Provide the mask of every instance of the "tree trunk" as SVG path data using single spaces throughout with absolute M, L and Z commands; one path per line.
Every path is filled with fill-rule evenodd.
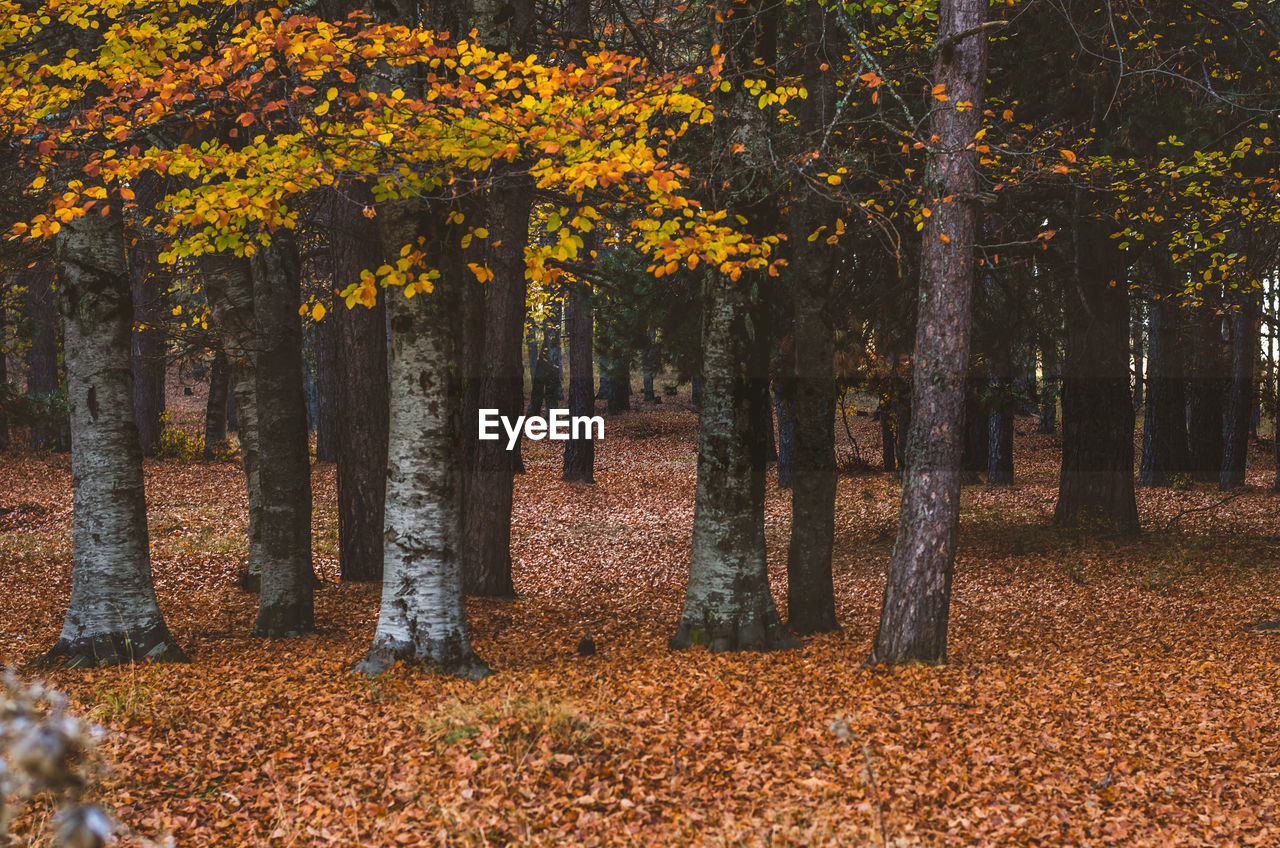
M 951 103 L 966 101 L 974 105 L 963 112 L 946 107 L 935 109 L 930 121 L 931 132 L 939 138 L 928 157 L 924 202 L 934 213 L 927 219 L 922 238 L 920 292 L 914 366 L 911 426 L 898 534 L 890 563 L 881 617 L 869 663 L 945 662 L 948 617 L 960 503 L 960 467 L 974 276 L 975 202 L 977 161 L 972 149 L 981 118 L 987 59 L 986 32 L 972 33 L 986 21 L 986 0 L 942 0 L 939 7 L 939 41 L 932 83 L 945 86 Z
M 43 261 L 22 273 L 20 279 L 25 285 L 25 312 L 33 326 L 31 344 L 26 354 L 27 380 L 26 388 L 28 401 L 34 410 L 32 430 L 32 447 L 37 450 L 65 451 L 70 449 L 70 435 L 63 396 L 60 391 L 59 356 L 59 328 L 58 309 L 52 284 L 53 272 Z
M 1189 399 L 1189 443 L 1193 476 L 1198 481 L 1217 481 L 1220 476 L 1224 451 L 1223 433 L 1224 417 L 1223 403 L 1227 388 L 1226 359 L 1221 328 L 1223 319 L 1217 312 L 1219 304 L 1218 298 L 1210 295 L 1204 304 L 1197 308 L 1192 315 L 1193 326 L 1191 335 L 1193 343 L 1190 372 L 1187 381 L 1187 391 Z
M 703 400 L 703 380 L 701 374 L 695 374 L 691 379 L 691 402 L 694 407 L 700 408 Z
M 1144 429 L 1138 486 L 1169 487 L 1177 476 L 1189 472 L 1189 458 L 1187 441 L 1185 384 L 1182 375 L 1176 302 L 1166 295 L 1152 299 L 1148 307 L 1147 391 L 1144 413 Z
M 1122 532 L 1138 532 L 1139 522 L 1134 491 L 1134 412 L 1130 393 L 1128 297 L 1125 261 L 1102 225 L 1076 217 L 1074 275 L 1067 285 L 1066 324 L 1066 351 L 1062 383 L 1063 423 L 1063 453 L 1055 523 L 1064 527 L 1097 520 Z
M 512 183 L 489 194 L 490 245 L 489 266 L 494 276 L 484 287 L 484 338 L 478 407 L 495 409 L 514 420 L 523 412 L 523 366 L 521 348 L 525 323 L 525 251 L 532 200 L 532 185 L 523 177 L 512 177 Z M 514 597 L 510 545 L 514 472 L 524 470 L 518 446 L 508 452 L 505 439 L 476 441 L 470 477 L 465 486 L 463 570 L 466 593 L 488 597 Z M 476 418 L 479 410 L 467 410 L 467 414 Z M 465 425 L 474 429 L 476 420 Z
M 1144 359 L 1142 301 L 1138 298 L 1133 299 L 1131 326 L 1133 373 L 1133 385 L 1132 396 L 1135 414 L 1143 409 L 1145 399 L 1146 368 L 1144 370 Z
M 165 390 L 165 331 L 162 322 L 162 308 L 160 278 L 155 272 L 158 262 L 148 249 L 136 247 L 131 250 L 131 271 L 133 291 L 133 318 L 135 329 L 132 335 L 133 402 L 143 455 L 153 455 L 159 442 L 166 405 Z
M 388 413 L 389 405 L 386 296 L 381 291 L 372 310 L 360 304 L 348 309 L 340 298 L 334 297 L 333 314 L 336 354 L 334 387 L 336 404 L 335 440 L 340 573 L 342 581 L 375 582 L 382 579 L 384 560 L 384 516 L 388 462 Z M 383 262 L 384 248 L 375 222 L 364 217 L 356 206 L 373 202 L 367 188 L 357 186 L 350 189 L 355 205 L 340 205 L 334 217 L 332 251 L 335 286 L 339 291 L 358 280 L 362 270 L 376 268 Z
M 778 447 L 777 484 L 779 489 L 788 489 L 792 487 L 794 479 L 797 425 L 793 401 L 789 392 L 785 395 L 780 393 L 775 394 L 775 406 L 778 423 Z
M 669 643 L 673 650 L 700 643 L 714 652 L 741 650 L 771 650 L 795 644 L 782 626 L 770 589 L 767 570 L 763 512 L 766 463 L 759 435 L 753 424 L 758 414 L 755 404 L 768 404 L 767 375 L 754 372 L 759 357 L 753 347 L 764 343 L 762 328 L 748 319 L 752 306 L 748 280 L 732 281 L 728 275 L 709 270 L 705 275 L 702 341 L 705 390 L 699 421 L 700 439 L 689 577 L 681 619 Z
M 75 667 L 111 665 L 146 659 L 181 661 L 187 659 L 169 633 L 157 603 L 151 573 L 141 451 L 130 386 L 133 309 L 119 198 L 110 198 L 107 215 L 92 214 L 64 224 L 54 243 L 59 270 L 58 289 L 66 342 L 67 384 L 72 420 L 73 530 L 72 593 L 60 638 L 43 661 Z
M 1014 480 L 1013 448 L 1015 408 L 1012 352 L 1006 339 L 997 339 L 991 357 L 992 373 L 989 385 L 990 397 L 989 410 L 984 420 L 987 425 L 987 486 L 1013 485 Z
M 571 417 L 594 415 L 594 384 L 592 351 L 593 319 L 589 288 L 582 282 L 574 282 L 569 285 L 566 308 L 566 328 L 569 339 L 569 413 Z M 565 444 L 563 475 L 565 481 L 593 483 L 594 441 L 586 438 L 571 438 Z
M 642 396 L 645 403 L 655 404 L 661 401 L 655 393 L 655 385 L 656 369 L 658 365 L 658 353 L 655 330 L 651 328 L 647 330 L 647 344 L 641 356 L 642 378 Z
M 8 450 L 11 445 L 11 440 L 8 411 L 11 407 L 10 400 L 10 390 L 7 364 L 8 352 L 7 338 L 8 334 L 8 323 L 6 310 L 0 305 L 0 453 Z
M 215 353 L 210 369 L 210 383 L 206 405 L 203 458 L 210 461 L 214 458 L 217 445 L 227 439 L 227 427 L 226 414 L 229 379 L 227 354 L 224 350 L 218 349 Z
M 459 327 L 459 270 L 445 267 L 432 292 L 409 299 L 399 289 L 387 292 L 386 302 L 390 315 L 390 399 L 383 592 L 378 622 L 372 646 L 356 669 L 367 674 L 380 674 L 398 660 L 426 664 L 451 674 L 476 679 L 489 673 L 489 667 L 474 654 L 467 635 L 462 575 L 462 471 L 457 450 L 462 428 Z M 411 243 L 418 227 L 406 210 L 386 210 L 386 245 Z M 462 233 L 446 229 L 444 242 L 456 244 Z
M 215 255 L 202 258 L 201 271 L 214 323 L 223 339 L 228 362 L 229 387 L 233 399 L 248 506 L 248 549 L 247 562 L 239 577 L 241 588 L 254 593 L 260 590 L 263 563 L 265 559 L 262 533 L 264 508 L 260 478 L 259 426 L 255 364 L 258 353 L 254 319 L 253 282 L 249 260 L 229 255 Z
M 315 379 L 316 405 L 316 462 L 336 462 L 338 445 L 337 432 L 337 385 L 338 329 L 332 316 L 327 316 L 314 326 L 316 362 Z
M 1056 428 L 1059 373 L 1058 375 L 1059 361 L 1057 344 L 1051 341 L 1041 345 L 1041 384 L 1039 400 L 1039 418 L 1037 431 L 1042 434 L 1052 434 Z
M 1219 482 L 1219 491 L 1230 491 L 1245 484 L 1247 468 L 1247 451 L 1253 406 L 1254 372 L 1259 343 L 1259 303 L 1255 292 L 1241 292 L 1239 306 L 1232 314 L 1231 376 L 1229 386 L 1228 403 L 1223 432 L 1224 450 Z
M 296 242 L 287 230 L 276 231 L 270 246 L 260 248 L 250 261 L 255 316 L 258 333 L 254 377 L 257 406 L 259 466 L 258 475 L 262 498 L 261 533 L 263 560 L 258 616 L 253 635 L 278 639 L 314 632 L 313 593 L 315 581 L 311 557 L 311 507 L 310 464 L 303 383 L 302 336 L 300 316 L 300 265 Z
M 896 424 L 893 404 L 888 394 L 881 394 L 876 413 L 879 420 L 882 444 L 882 459 L 883 471 L 891 473 L 896 471 Z
M 966 383 L 963 440 L 961 459 L 962 484 L 973 484 L 980 483 L 983 474 L 988 470 L 989 462 L 988 450 L 989 446 L 988 408 L 982 399 L 979 387 L 988 384 L 987 374 L 970 367 Z
M 837 391 L 835 371 L 835 328 L 832 323 L 831 287 L 834 276 L 834 253 L 824 239 L 811 240 L 808 236 L 837 217 L 839 210 L 819 196 L 798 190 L 790 208 L 790 242 L 792 246 L 792 272 L 795 420 L 794 481 L 792 491 L 792 524 L 788 555 L 788 626 L 794 634 L 805 635 L 837 629 L 832 571 L 835 502 L 837 487 L 834 416 Z M 810 96 L 800 105 L 800 129 L 812 142 L 820 143 L 835 106 L 834 68 L 836 57 L 828 54 L 825 38 L 835 21 L 820 0 L 806 0 L 803 79 Z

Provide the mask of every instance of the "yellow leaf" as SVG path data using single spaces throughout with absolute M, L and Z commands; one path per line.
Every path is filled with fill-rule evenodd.
M 312 310 L 312 317 L 314 321 L 318 321 L 322 320 L 326 313 L 326 309 L 324 305 L 320 303 L 316 303 Z

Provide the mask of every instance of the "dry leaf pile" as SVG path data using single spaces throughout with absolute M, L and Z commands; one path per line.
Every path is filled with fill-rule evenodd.
M 1269 459 L 1259 449 L 1245 495 L 1166 524 L 1178 513 L 1220 501 L 1213 489 L 1139 491 L 1146 535 L 1136 539 L 1050 530 L 1058 455 L 1053 438 L 1019 432 L 1017 486 L 1005 489 L 966 488 L 948 667 L 861 669 L 873 635 L 896 520 L 898 483 L 886 474 L 841 477 L 837 515 L 836 583 L 842 632 L 806 640 L 799 650 L 767 655 L 666 651 L 687 570 L 697 442 L 693 416 L 671 405 L 611 419 L 598 449 L 595 486 L 561 483 L 557 447 L 526 442 L 527 474 L 517 480 L 513 543 L 519 601 L 469 601 L 475 648 L 498 672 L 480 683 L 455 681 L 404 668 L 372 681 L 347 673 L 370 641 L 379 599 L 375 587 L 337 584 L 333 468 L 315 469 L 317 565 L 327 583 L 316 597 L 321 636 L 277 643 L 249 639 L 256 599 L 235 589 L 234 574 L 244 555 L 244 500 L 236 464 L 147 464 L 155 579 L 166 618 L 193 664 L 57 673 L 50 678 L 112 735 L 104 750 L 112 765 L 97 798 L 138 835 L 172 834 L 178 845 L 726 845 L 1280 845 L 1280 633 L 1247 627 L 1280 614 L 1280 497 L 1270 493 Z M 0 665 L 30 661 L 56 639 L 70 586 L 70 476 L 68 459 L 9 455 L 0 463 Z M 789 495 L 771 489 L 766 517 L 775 592 L 784 610 Z M 40 841 L 48 813 L 37 803 L 19 823 L 20 839 Z M 879 439 L 864 417 L 853 422 L 864 450 Z M 598 654 L 581 658 L 573 650 L 587 630 Z

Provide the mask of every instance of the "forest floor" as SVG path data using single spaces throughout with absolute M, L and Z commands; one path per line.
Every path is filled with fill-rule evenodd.
M 608 419 L 594 486 L 562 483 L 559 445 L 526 442 L 527 474 L 517 479 L 513 540 L 518 601 L 468 601 L 474 646 L 497 672 L 481 682 L 456 681 L 405 668 L 371 681 L 348 672 L 370 643 L 379 605 L 375 586 L 337 584 L 333 466 L 314 469 L 319 636 L 289 641 L 251 640 L 256 601 L 233 585 L 245 552 L 242 483 L 236 463 L 146 464 L 154 567 L 160 605 L 192 664 L 53 673 L 77 709 L 110 731 L 103 753 L 110 765 L 94 795 L 137 835 L 172 835 L 177 845 L 868 845 L 1280 845 L 1280 632 L 1249 630 L 1253 622 L 1280 617 L 1280 496 L 1271 493 L 1270 452 L 1258 447 L 1244 495 L 1168 523 L 1179 513 L 1221 501 L 1215 487 L 1138 491 L 1145 532 L 1138 538 L 1051 529 L 1059 444 L 1020 419 L 1015 487 L 965 489 L 947 666 L 861 669 L 873 636 L 895 529 L 899 483 L 891 475 L 867 473 L 840 478 L 834 567 L 841 632 L 805 639 L 801 648 L 770 655 L 667 651 L 686 580 L 695 476 L 696 418 L 670 403 Z M 70 459 L 9 454 L 0 462 L 0 665 L 30 662 L 57 637 L 70 587 Z M 785 611 L 789 495 L 770 485 L 767 532 L 775 595 Z M 48 811 L 37 802 L 18 823 L 19 842 L 43 840 Z M 864 452 L 880 443 L 869 417 L 850 420 Z M 595 657 L 574 652 L 585 629 L 595 636 Z

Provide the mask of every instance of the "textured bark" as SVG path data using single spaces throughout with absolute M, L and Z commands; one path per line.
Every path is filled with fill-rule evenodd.
M 33 428 L 32 436 L 33 448 L 39 450 L 65 451 L 70 449 L 70 434 L 68 420 L 52 413 L 61 408 L 58 403 L 60 382 L 58 358 L 60 342 L 58 309 L 53 289 L 53 271 L 43 261 L 21 273 L 19 279 L 26 289 L 24 306 L 25 312 L 33 327 L 31 343 L 26 355 L 27 377 L 26 391 L 28 400 L 33 406 L 51 413 L 38 416 Z
M 532 185 L 513 177 L 513 184 L 489 195 L 490 263 L 494 276 L 484 287 L 484 337 L 478 407 L 496 409 L 513 420 L 523 412 L 523 367 L 521 349 L 525 319 L 525 250 L 532 199 Z M 518 448 L 508 452 L 505 439 L 477 441 L 465 491 L 463 565 L 464 583 L 467 593 L 487 597 L 513 597 L 510 543 L 514 472 L 523 470 Z M 469 429 L 477 426 L 476 420 L 467 423 Z M 475 420 L 478 410 L 467 411 Z
M 7 411 L 10 407 L 10 390 L 7 364 L 8 352 L 7 342 L 8 334 L 8 326 L 7 311 L 0 306 L 0 452 L 7 451 L 11 445 L 11 439 L 8 415 Z
M 216 446 L 227 438 L 227 424 L 226 415 L 229 386 L 229 369 L 226 351 L 218 349 L 210 366 L 210 382 L 206 405 L 203 458 L 207 460 L 214 459 Z
M 1224 449 L 1219 481 L 1220 491 L 1230 491 L 1245 484 L 1247 451 L 1254 400 L 1254 373 L 1259 344 L 1259 322 L 1260 304 L 1254 291 L 1240 294 L 1240 303 L 1231 316 L 1232 335 L 1231 350 L 1231 373 L 1227 407 L 1223 428 Z
M 160 277 L 156 274 L 158 261 L 149 249 L 137 245 L 130 251 L 133 292 L 133 317 L 135 329 L 132 335 L 133 402 L 142 450 L 145 455 L 154 455 L 161 434 L 163 413 L 166 407 L 165 389 L 166 345 Z
M 110 665 L 146 659 L 185 660 L 185 655 L 170 636 L 156 600 L 151 573 L 141 452 L 130 387 L 133 310 L 119 199 L 112 198 L 107 216 L 94 214 L 64 224 L 55 241 L 59 298 L 66 342 L 67 384 L 72 420 L 73 525 L 72 592 L 60 638 L 43 661 L 71 666 Z
M 1014 437 L 1014 417 L 1012 400 L 995 404 L 988 415 L 988 453 L 987 486 L 1013 485 L 1014 481 L 1013 447 Z
M 358 305 L 350 309 L 336 297 L 331 316 L 336 336 L 336 428 L 335 439 L 340 572 L 342 581 L 381 581 L 384 561 L 384 509 L 386 488 L 389 412 L 386 297 L 381 292 L 373 309 Z M 383 262 L 383 247 L 377 226 L 353 205 L 340 207 L 334 219 L 331 237 L 335 287 L 339 290 L 358 280 L 360 271 L 376 267 Z M 366 188 L 354 187 L 351 191 L 356 203 L 371 199 Z
M 754 430 L 755 404 L 768 404 L 767 374 L 754 371 L 760 357 L 752 347 L 762 344 L 762 328 L 748 317 L 752 307 L 746 279 L 735 283 L 726 275 L 710 271 L 705 277 L 702 343 L 705 390 L 699 421 L 700 439 L 689 576 L 681 619 L 669 643 L 673 650 L 700 643 L 715 652 L 738 650 L 770 650 L 794 645 L 782 625 L 768 584 L 763 511 L 766 462 L 758 435 Z
M 1056 428 L 1059 372 L 1059 357 L 1056 343 L 1049 342 L 1041 346 L 1041 366 L 1042 374 L 1039 398 L 1039 418 L 1037 431 L 1042 434 L 1052 434 Z
M 960 36 L 981 26 L 987 16 L 986 0 L 942 0 L 939 7 L 939 47 L 936 56 L 932 84 L 945 86 L 952 102 L 969 101 L 974 107 L 961 112 L 949 106 L 935 108 L 930 121 L 931 133 L 938 137 L 928 157 L 924 201 L 934 212 L 926 221 L 922 241 L 920 292 L 914 364 L 911 424 L 898 533 L 890 564 L 881 616 L 869 663 L 945 662 L 947 630 L 960 501 L 960 465 L 964 424 L 965 379 L 968 362 L 974 272 L 973 248 L 976 232 L 974 136 L 980 126 L 987 59 L 986 32 Z
M 797 425 L 793 400 L 789 392 L 785 394 L 779 393 L 775 395 L 775 407 L 778 424 L 778 445 L 777 484 L 779 489 L 789 489 L 793 486 L 796 454 L 796 437 Z
M 258 402 L 257 415 L 259 463 L 258 476 L 262 500 L 261 527 L 262 562 L 258 617 L 253 631 L 256 636 L 274 638 L 298 636 L 314 632 L 313 593 L 315 580 L 311 558 L 311 507 L 310 464 L 302 370 L 302 336 L 300 314 L 300 268 L 296 244 L 288 230 L 275 233 L 270 246 L 259 249 L 250 261 L 258 351 L 253 375 Z
M 315 425 L 316 439 L 316 462 L 336 462 L 337 454 L 337 339 L 337 328 L 332 316 L 327 316 L 314 327 L 316 364 L 315 377 L 316 409 Z
M 1134 415 L 1130 391 L 1128 298 L 1125 261 L 1104 226 L 1080 217 L 1075 234 L 1074 275 L 1066 288 L 1066 348 L 1062 382 L 1063 426 L 1063 453 L 1055 523 L 1064 527 L 1096 521 L 1124 532 L 1138 532 L 1139 521 L 1134 491 Z
M 570 416 L 589 416 L 594 414 L 594 384 L 592 351 L 593 319 L 589 290 L 585 284 L 574 282 L 569 285 L 566 308 L 566 329 L 569 340 L 569 376 L 568 407 Z M 565 443 L 563 480 L 593 483 L 594 440 L 582 438 L 572 438 Z
M 1219 481 L 1224 450 L 1223 434 L 1224 404 L 1228 383 L 1227 361 L 1222 332 L 1223 318 L 1217 314 L 1220 303 L 1217 294 L 1210 294 L 1203 305 L 1197 308 L 1192 316 L 1191 338 L 1193 346 L 1187 385 L 1189 405 L 1189 443 L 1193 476 L 1198 481 Z
M 833 251 L 823 238 L 811 240 L 808 236 L 837 216 L 838 210 L 820 196 L 810 196 L 802 190 L 791 204 L 790 225 L 794 359 L 795 436 L 791 534 L 788 551 L 788 627 L 800 636 L 837 629 L 832 571 L 835 502 L 837 485 L 834 419 L 837 390 L 835 374 L 835 328 L 832 323 L 832 282 L 835 276 Z M 829 54 L 825 40 L 827 31 L 834 28 L 833 18 L 821 0 L 806 0 L 803 79 L 810 96 L 799 107 L 800 131 L 817 143 L 822 139 L 835 107 L 834 67 L 837 58 Z
M 1166 296 L 1152 300 L 1148 307 L 1147 393 L 1144 414 L 1144 429 L 1138 485 L 1160 487 L 1171 486 L 1176 476 L 1189 472 L 1189 458 L 1186 422 L 1186 402 L 1181 364 L 1176 302 Z
M 973 484 L 980 483 L 983 475 L 988 470 L 989 460 L 988 410 L 981 397 L 980 388 L 985 386 L 989 379 L 986 373 L 971 368 L 967 376 L 961 460 L 962 484 Z
M 233 401 L 248 505 L 248 549 L 247 564 L 240 577 L 241 587 L 254 593 L 260 589 L 264 553 L 262 532 L 263 520 L 263 501 L 259 474 L 260 464 L 257 389 L 254 364 L 258 353 L 255 332 L 252 276 L 249 261 L 228 255 L 219 255 L 202 258 L 201 268 L 206 292 L 215 326 L 223 339 L 228 361 L 229 386 Z
M 1144 364 L 1144 353 L 1142 307 L 1141 300 L 1135 298 L 1132 309 L 1131 328 L 1133 372 L 1133 382 L 1132 397 L 1135 413 L 1142 411 L 1145 401 L 1145 394 L 1147 370 Z
M 488 666 L 474 655 L 467 636 L 463 591 L 461 546 L 463 542 L 461 507 L 462 479 L 457 447 L 462 430 L 460 351 L 458 336 L 460 291 L 457 268 L 445 268 L 432 293 L 409 299 L 394 290 L 386 297 L 390 314 L 390 399 L 383 591 L 378 623 L 371 648 L 356 669 L 367 674 L 379 674 L 399 660 L 425 664 L 451 674 L 476 679 L 489 673 Z M 416 232 L 413 208 L 384 212 L 390 223 L 384 223 L 387 244 L 410 243 Z
M 878 403 L 876 414 L 879 420 L 881 440 L 883 471 L 892 473 L 896 470 L 896 423 L 893 404 L 887 396 L 882 394 Z

